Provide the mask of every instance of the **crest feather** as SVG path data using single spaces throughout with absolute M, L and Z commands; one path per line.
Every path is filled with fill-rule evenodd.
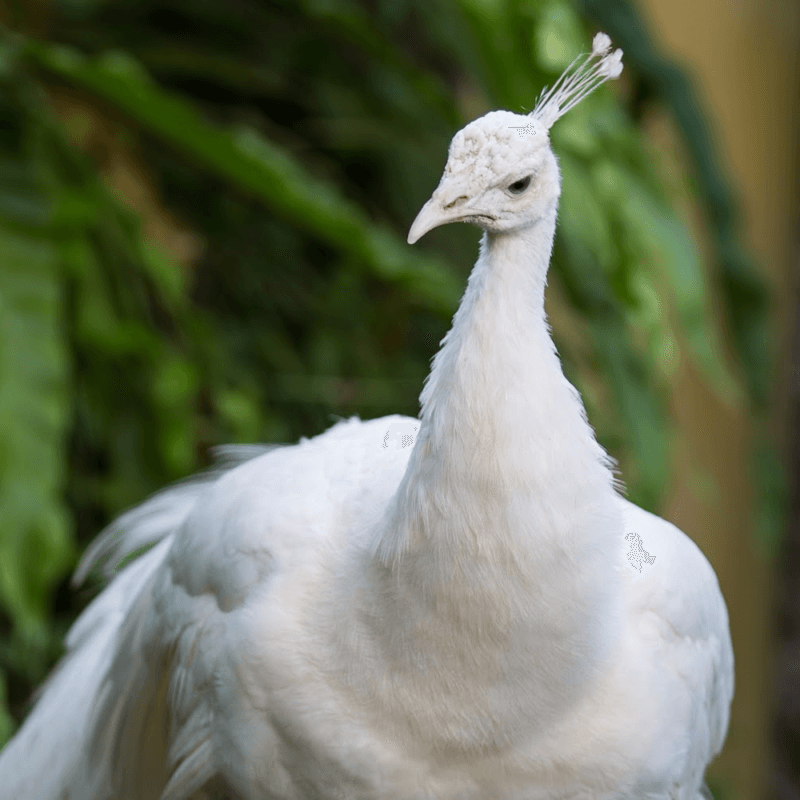
M 611 39 L 606 33 L 598 32 L 594 38 L 591 54 L 581 54 L 574 59 L 551 88 L 543 90 L 535 107 L 529 116 L 537 123 L 547 129 L 559 118 L 570 110 L 605 81 L 618 78 L 622 71 L 622 49 L 611 50 Z

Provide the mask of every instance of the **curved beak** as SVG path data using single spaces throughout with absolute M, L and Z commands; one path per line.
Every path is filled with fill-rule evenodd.
M 466 220 L 473 216 L 470 212 L 469 204 L 465 202 L 469 199 L 464 186 L 443 180 L 422 208 L 413 222 L 408 235 L 408 243 L 413 244 L 429 231 L 436 227 L 453 222 Z
M 408 244 L 415 244 L 422 236 L 434 228 L 455 220 L 458 214 L 452 213 L 449 215 L 445 212 L 437 198 L 436 193 L 424 205 L 413 222 L 408 234 Z

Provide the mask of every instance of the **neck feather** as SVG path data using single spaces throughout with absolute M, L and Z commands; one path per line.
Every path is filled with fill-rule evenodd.
M 485 234 L 467 289 L 423 391 L 420 431 L 404 476 L 376 532 L 370 565 L 370 627 L 403 690 L 383 696 L 417 719 L 417 735 L 438 736 L 457 748 L 508 742 L 516 734 L 527 735 L 560 714 L 585 691 L 612 638 L 616 573 L 613 567 L 622 531 L 609 461 L 588 424 L 579 395 L 564 377 L 544 313 L 544 292 L 555 227 L 556 207 L 530 229 L 502 235 Z M 458 720 L 450 718 L 441 698 L 449 696 L 446 706 L 458 709 Z
M 447 548 L 470 547 L 478 550 L 502 536 L 507 547 L 538 548 L 548 540 L 565 547 L 581 536 L 605 536 L 607 531 L 580 528 L 562 509 L 604 508 L 614 493 L 610 459 L 595 439 L 579 395 L 564 376 L 544 310 L 545 284 L 555 229 L 556 206 L 534 226 L 511 234 L 483 235 L 480 254 L 452 326 L 435 360 L 421 397 L 421 429 L 402 482 L 390 508 L 391 520 L 378 540 L 376 553 L 384 563 L 395 563 L 409 550 L 427 543 Z M 533 504 L 537 529 L 521 531 L 516 525 L 498 525 L 510 507 Z

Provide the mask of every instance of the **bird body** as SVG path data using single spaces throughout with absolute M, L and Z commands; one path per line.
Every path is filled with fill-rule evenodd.
M 513 132 L 530 118 L 494 111 L 456 134 L 441 184 L 412 227 L 410 241 L 442 222 L 466 219 L 485 227 L 479 259 L 421 396 L 421 416 L 343 421 L 321 435 L 288 448 L 227 450 L 232 466 L 168 490 L 125 515 L 90 552 L 82 571 L 109 554 L 112 567 L 146 544 L 154 547 L 124 567 L 68 634 L 68 654 L 18 735 L 0 755 L 0 795 L 3 800 L 182 800 L 223 796 L 248 800 L 343 798 L 350 800 L 576 800 L 580 798 L 697 800 L 705 767 L 724 741 L 734 681 L 726 610 L 713 570 L 695 545 L 673 526 L 637 508 L 618 494 L 610 460 L 596 440 L 577 392 L 564 377 L 543 310 L 561 178 L 544 130 L 535 145 Z M 628 532 L 636 532 L 654 561 L 638 571 L 626 557 Z M 551 125 L 558 115 L 553 92 L 540 102 L 538 123 Z M 601 40 L 600 65 L 613 78 L 615 56 Z

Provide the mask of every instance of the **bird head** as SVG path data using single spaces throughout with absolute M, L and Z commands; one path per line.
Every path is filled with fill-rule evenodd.
M 496 233 L 509 232 L 533 225 L 560 197 L 560 176 L 556 159 L 549 142 L 549 129 L 554 122 L 606 80 L 618 77 L 622 70 L 622 50 L 611 51 L 611 39 L 601 32 L 594 37 L 592 52 L 574 60 L 550 90 L 543 91 L 533 111 L 525 116 L 505 111 L 495 111 L 471 122 L 454 136 L 450 146 L 447 163 L 439 185 L 417 216 L 409 232 L 408 240 L 411 245 L 433 228 L 452 222 L 469 222 Z

